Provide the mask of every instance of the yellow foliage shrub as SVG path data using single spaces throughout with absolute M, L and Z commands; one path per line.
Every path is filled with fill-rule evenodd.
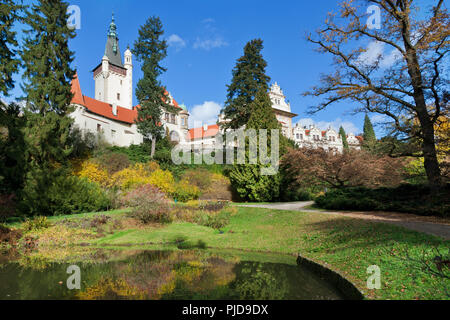
M 153 172 L 152 172 L 150 176 L 149 183 L 155 186 L 162 191 L 169 194 L 174 192 L 175 190 L 175 181 L 171 172 L 164 170 L 158 169 Z
M 99 165 L 94 162 L 88 160 L 83 162 L 82 162 L 80 166 L 79 171 L 74 173 L 77 175 L 77 176 L 87 178 L 89 181 L 98 183 L 99 184 L 104 187 L 109 187 L 110 185 L 110 181 L 109 176 L 106 170 L 104 170 L 100 169 Z

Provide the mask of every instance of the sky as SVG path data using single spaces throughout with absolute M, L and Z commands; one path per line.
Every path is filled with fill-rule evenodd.
M 291 104 L 292 112 L 300 115 L 293 120 L 304 125 L 314 123 L 325 129 L 331 124 L 336 130 L 342 124 L 347 132 L 362 133 L 364 114 L 353 115 L 351 103 L 339 103 L 312 116 L 307 113 L 308 107 L 319 104 L 321 98 L 305 97 L 301 94 L 319 83 L 320 74 L 334 71 L 330 57 L 314 51 L 314 46 L 305 40 L 306 32 L 313 32 L 322 25 L 328 11 L 336 11 L 338 2 L 334 0 L 307 1 L 303 0 L 282 1 L 240 0 L 192 0 L 188 1 L 120 0 L 69 0 L 68 4 L 79 6 L 81 14 L 81 28 L 76 31 L 77 37 L 70 42 L 70 49 L 76 53 L 73 65 L 77 70 L 83 94 L 94 97 L 94 83 L 92 69 L 100 63 L 104 52 L 109 24 L 113 11 L 119 34 L 119 45 L 122 55 L 129 44 L 131 48 L 138 36 L 139 27 L 151 16 L 159 16 L 164 26 L 165 37 L 169 44 L 168 57 L 162 62 L 167 69 L 161 80 L 178 102 L 186 105 L 191 114 L 191 124 L 196 120 L 211 124 L 216 122 L 218 114 L 226 98 L 226 85 L 231 82 L 233 68 L 238 58 L 242 55 L 245 44 L 252 39 L 261 38 L 264 42 L 263 56 L 268 63 L 267 74 L 271 79 L 271 83 L 278 82 Z M 375 54 L 383 51 L 383 47 L 376 43 L 370 43 L 364 59 L 369 60 Z M 133 81 L 134 87 L 142 75 L 139 63 L 134 59 Z M 386 52 L 386 64 L 395 63 L 395 52 Z M 17 84 L 11 97 L 20 96 L 20 88 Z M 134 96 L 133 105 L 138 104 Z M 21 76 L 16 76 L 18 84 Z

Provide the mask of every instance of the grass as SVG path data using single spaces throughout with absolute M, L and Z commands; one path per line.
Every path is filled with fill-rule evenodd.
M 443 289 L 445 285 L 450 286 L 449 281 L 445 282 L 420 270 L 420 266 L 400 259 L 406 255 L 402 252 L 407 250 L 410 256 L 418 259 L 425 252 L 429 254 L 436 246 L 442 253 L 449 248 L 450 242 L 436 237 L 395 226 L 339 216 L 326 215 L 318 213 L 306 213 L 255 208 L 240 207 L 237 214 L 232 217 L 229 224 L 220 231 L 214 229 L 184 222 L 178 222 L 162 226 L 155 225 L 142 228 L 130 228 L 87 240 L 93 246 L 119 247 L 124 246 L 147 248 L 152 245 L 174 244 L 177 239 L 184 239 L 190 243 L 205 242 L 208 247 L 217 250 L 237 249 L 250 254 L 262 252 L 291 255 L 299 254 L 320 263 L 325 264 L 331 269 L 339 272 L 355 284 L 369 299 L 449 299 Z M 378 290 L 368 290 L 366 284 L 368 276 L 367 268 L 372 265 L 380 266 L 382 288 Z M 65 217 L 73 220 L 82 217 L 94 217 L 96 213 Z M 126 211 L 116 211 L 105 214 L 120 216 Z M 53 219 L 61 219 L 64 217 L 54 217 Z

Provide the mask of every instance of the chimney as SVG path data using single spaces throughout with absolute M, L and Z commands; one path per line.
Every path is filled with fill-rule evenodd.
M 117 116 L 117 105 L 118 104 L 114 103 L 112 105 L 112 112 L 114 116 Z

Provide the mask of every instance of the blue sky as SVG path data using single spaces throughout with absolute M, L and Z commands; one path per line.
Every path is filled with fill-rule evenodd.
M 317 104 L 319 100 L 309 97 L 304 97 L 300 94 L 319 82 L 320 73 L 332 71 L 330 57 L 315 52 L 314 47 L 305 40 L 306 32 L 313 31 L 322 25 L 327 13 L 337 9 L 337 0 L 304 1 L 218 0 L 165 1 L 123 0 L 70 0 L 70 4 L 79 6 L 81 10 L 81 29 L 77 31 L 77 37 L 71 41 L 71 48 L 75 53 L 74 67 L 78 70 L 82 90 L 85 95 L 94 96 L 94 83 L 91 70 L 100 63 L 105 47 L 107 30 L 111 19 L 111 13 L 114 12 L 119 34 L 119 43 L 122 55 L 128 44 L 132 46 L 137 37 L 140 25 L 144 24 L 148 17 L 155 15 L 161 18 L 170 47 L 164 64 L 168 69 L 162 80 L 177 101 L 186 104 L 191 112 L 193 119 L 214 122 L 217 111 L 223 104 L 226 98 L 226 86 L 231 80 L 231 72 L 237 59 L 242 55 L 244 46 L 250 39 L 259 38 L 264 39 L 263 55 L 268 64 L 267 74 L 280 85 L 291 104 L 293 112 L 300 115 L 293 122 L 309 123 L 311 118 L 322 127 L 332 124 L 337 129 L 342 124 L 349 130 L 359 134 L 362 130 L 364 115 L 351 115 L 352 105 L 343 103 L 335 105 L 313 116 L 306 114 L 307 108 L 312 105 Z M 141 76 L 140 67 L 134 60 L 134 86 Z M 21 94 L 17 87 L 12 93 L 13 97 Z M 137 104 L 135 97 L 132 103 Z

